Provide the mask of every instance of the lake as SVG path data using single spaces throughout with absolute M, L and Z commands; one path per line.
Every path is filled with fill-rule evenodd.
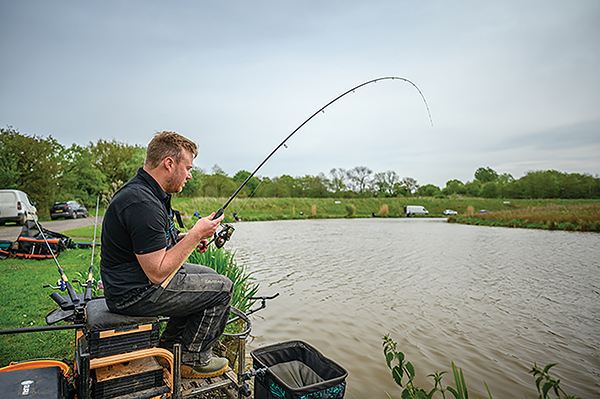
M 451 371 L 451 361 L 463 369 L 471 397 L 487 397 L 484 380 L 495 398 L 537 398 L 534 378 L 528 372 L 535 362 L 542 367 L 549 363 L 559 363 L 551 371 L 568 394 L 588 398 L 600 396 L 600 234 L 487 227 L 450 224 L 444 219 L 416 218 L 389 219 L 373 218 L 237 223 L 228 248 L 236 251 L 236 262 L 246 266 L 260 284 L 260 295 L 281 294 L 254 317 L 252 337 L 247 350 L 279 342 L 298 339 L 313 345 L 348 371 L 346 398 L 377 398 L 399 397 L 400 389 L 393 381 L 382 352 L 382 337 L 388 333 L 416 369 L 416 384 L 430 390 L 434 383 L 427 375 L 436 371 L 448 371 L 444 378 L 445 383 L 454 386 Z

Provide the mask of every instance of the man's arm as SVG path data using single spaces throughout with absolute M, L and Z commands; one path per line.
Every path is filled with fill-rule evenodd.
M 155 284 L 160 284 L 183 264 L 188 257 L 201 241 L 213 236 L 220 223 L 223 219 L 223 216 L 215 220 L 211 220 L 214 215 L 214 213 L 208 217 L 199 219 L 190 231 L 174 246 L 168 251 L 164 248 L 160 250 L 146 254 L 135 254 L 144 272 L 150 281 Z

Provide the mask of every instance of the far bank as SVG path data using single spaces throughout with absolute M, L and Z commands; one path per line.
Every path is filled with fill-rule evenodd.
M 422 205 L 430 212 L 426 217 L 446 217 L 443 212 L 448 209 L 456 211 L 458 215 L 449 217 L 449 222 L 495 226 L 600 232 L 600 200 L 532 199 L 489 199 L 466 197 L 435 198 L 431 197 L 400 197 L 394 198 L 236 198 L 227 208 L 225 214 L 225 223 L 235 222 L 234 215 L 241 221 L 258 221 L 314 218 L 375 217 L 404 217 L 404 206 Z M 216 211 L 226 203 L 227 198 L 215 198 L 199 197 L 197 198 L 173 198 L 173 208 L 181 212 L 187 227 L 195 221 L 194 213 L 204 216 Z

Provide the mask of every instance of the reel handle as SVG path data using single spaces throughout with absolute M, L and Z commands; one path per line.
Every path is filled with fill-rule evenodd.
M 224 208 L 222 207 L 216 212 L 214 216 L 211 220 L 215 220 L 222 216 L 224 212 Z M 201 245 L 200 249 L 203 249 L 209 245 L 210 245 L 211 242 L 214 241 L 214 237 L 208 244 L 205 244 Z M 201 218 L 200 214 L 196 211 L 194 214 L 195 217 L 200 218 Z M 219 248 L 223 246 L 224 245 L 224 241 L 223 243 Z

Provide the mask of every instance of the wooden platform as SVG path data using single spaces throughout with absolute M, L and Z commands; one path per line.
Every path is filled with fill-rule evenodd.
M 228 367 L 226 373 L 220 376 L 211 378 L 193 379 L 182 378 L 182 398 L 202 398 L 204 394 L 220 390 L 228 396 L 226 397 L 237 398 L 237 375 Z

